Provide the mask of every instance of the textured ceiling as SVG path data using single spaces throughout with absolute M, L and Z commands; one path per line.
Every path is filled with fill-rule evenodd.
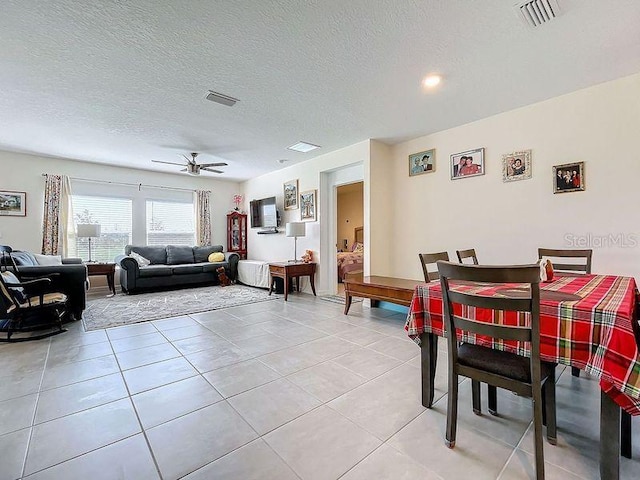
M 521 22 L 513 7 L 515 0 L 337 0 L 315 1 L 291 0 L 103 0 L 95 3 L 82 0 L 2 0 L 0 8 L 0 149 L 11 150 L 165 171 L 177 171 L 170 166 L 151 164 L 150 159 L 177 161 L 182 153 L 201 151 L 200 161 L 228 161 L 223 178 L 237 180 L 250 178 L 370 138 L 393 143 L 458 125 L 615 78 L 640 71 L 640 0 L 559 0 L 564 14 L 549 24 L 533 29 Z M 230 109 L 203 99 L 209 88 L 242 100 Z M 445 80 L 436 92 L 425 93 L 419 84 L 424 74 L 441 72 Z M 304 154 L 285 150 L 300 139 L 323 146 L 322 150 Z

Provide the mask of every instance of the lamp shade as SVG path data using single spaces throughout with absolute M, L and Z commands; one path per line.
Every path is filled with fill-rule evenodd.
M 85 238 L 86 237 L 93 238 L 100 237 L 101 231 L 101 226 L 98 224 L 77 224 L 77 237 Z
M 286 237 L 304 237 L 306 233 L 306 223 L 302 222 L 291 222 L 286 224 Z

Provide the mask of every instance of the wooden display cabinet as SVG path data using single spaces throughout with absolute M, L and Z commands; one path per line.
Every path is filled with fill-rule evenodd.
M 227 215 L 227 251 L 231 253 L 237 253 L 241 259 L 247 259 L 247 215 L 239 212 L 232 212 Z

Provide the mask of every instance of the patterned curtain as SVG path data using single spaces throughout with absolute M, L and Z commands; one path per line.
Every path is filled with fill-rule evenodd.
M 210 205 L 210 196 L 211 192 L 207 190 L 196 190 L 194 193 L 195 199 L 196 229 L 197 243 L 202 246 L 206 246 L 211 245 L 211 228 Z
M 67 255 L 69 245 L 74 236 L 73 217 L 71 205 L 71 190 L 69 177 L 61 175 L 56 175 L 46 174 L 45 179 L 44 208 L 43 223 L 42 248 L 42 254 L 49 255 Z

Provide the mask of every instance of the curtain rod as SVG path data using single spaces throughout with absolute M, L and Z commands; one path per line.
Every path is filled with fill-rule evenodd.
M 195 189 L 190 189 L 174 187 L 168 187 L 164 186 L 154 185 L 139 183 L 133 183 L 119 182 L 100 180 L 82 178 L 74 177 L 68 177 L 72 180 L 82 181 L 86 182 L 103 184 L 107 184 L 123 186 L 127 186 L 138 187 L 139 192 L 142 187 L 162 189 L 180 191 L 195 192 Z M 48 174 L 42 172 L 42 177 L 46 177 Z

